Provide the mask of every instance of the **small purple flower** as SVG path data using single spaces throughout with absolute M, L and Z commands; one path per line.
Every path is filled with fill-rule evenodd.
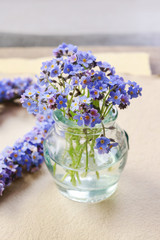
M 39 122 L 43 122 L 45 120 L 45 116 L 41 114 L 37 114 L 37 119 Z
M 85 88 L 90 82 L 90 78 L 85 76 L 84 75 L 81 79 L 81 84 L 83 89 L 85 89 Z
M 34 151 L 36 150 L 36 148 L 33 144 L 29 143 L 31 142 L 33 138 L 33 137 L 31 133 L 29 138 L 29 136 L 25 136 L 25 140 L 23 144 L 22 151 L 26 152 L 27 150 Z
M 34 137 L 33 135 L 32 142 L 33 144 L 37 144 L 41 143 L 42 139 L 41 140 L 41 135 L 35 135 Z
M 47 123 L 52 123 L 53 121 L 53 111 L 50 109 L 48 109 L 45 115 L 45 121 L 49 122 Z
M 66 105 L 67 99 L 60 95 L 59 95 L 56 101 L 58 109 L 61 109 L 63 106 L 64 108 L 68 106 Z
M 73 86 L 77 86 L 79 83 L 79 78 L 75 76 L 73 77 L 72 78 L 72 84 Z
M 98 114 L 98 115 L 94 117 L 92 115 L 91 127 L 93 127 L 97 124 L 101 123 L 100 114 Z
M 92 52 L 84 52 L 80 51 L 77 53 L 78 59 L 78 63 L 79 63 L 85 67 L 87 68 L 89 65 L 90 64 L 97 59 L 90 53 Z
M 107 146 L 106 151 L 106 153 L 109 153 L 113 147 L 119 146 L 118 145 L 118 143 L 111 143 Z
M 100 83 L 96 84 L 95 89 L 97 89 L 100 93 L 105 92 L 108 90 L 107 85 L 102 83 L 103 82 L 98 82 Z
M 106 149 L 102 147 L 98 147 L 100 148 L 96 148 L 98 149 L 98 153 L 101 154 L 105 154 L 106 153 Z
M 44 86 L 48 87 L 49 86 L 48 77 L 45 76 L 47 75 L 42 74 L 40 77 L 36 76 L 38 85 L 40 86 Z
M 70 94 L 68 93 L 73 90 L 74 86 L 67 83 L 65 83 L 65 87 L 64 94 L 66 95 Z
M 60 71 L 59 67 L 57 66 L 55 66 L 51 71 L 50 73 L 51 77 L 57 77 L 59 75 Z
M 74 116 L 73 119 L 78 120 L 77 123 L 80 127 L 81 126 L 84 124 L 84 120 L 82 114 L 78 114 Z
M 90 89 L 96 89 L 94 88 L 98 89 L 96 87 L 97 83 L 97 81 L 92 82 L 91 80 L 87 85 L 87 87 L 90 91 Z
M 97 110 L 98 109 L 91 108 L 90 111 L 90 115 L 91 113 L 92 117 L 96 117 L 100 115 L 99 114 Z
M 59 47 L 53 50 L 53 54 L 56 58 L 60 58 L 65 52 L 66 47 L 67 49 L 67 44 L 63 43 L 62 44 L 58 46 Z
M 141 94 L 142 91 L 142 88 L 138 85 L 137 86 L 137 90 L 138 96 L 142 96 L 142 92 Z
M 92 117 L 91 114 L 87 113 L 86 112 L 83 116 L 84 124 L 87 126 L 89 126 L 92 121 Z
M 22 105 L 24 108 L 27 108 L 27 111 L 30 113 L 34 113 L 34 109 L 38 107 L 37 106 L 36 104 L 33 100 L 27 99 L 22 100 L 24 101 Z
M 71 106 L 71 110 L 74 111 L 79 109 L 79 98 L 75 98 L 74 101 L 75 102 L 72 102 Z
M 120 91 L 115 91 L 117 92 L 111 91 L 110 96 L 108 99 L 108 101 L 112 102 L 115 106 L 115 104 L 119 105 L 121 100 L 121 95 Z
M 130 104 L 129 100 L 129 96 L 127 95 L 122 94 L 121 97 L 121 104 L 125 105 L 129 105 Z
M 32 164 L 33 163 L 30 155 L 25 155 L 24 160 L 24 166 L 26 167 L 27 171 L 30 171 Z
M 39 113 L 45 115 L 48 109 L 47 105 L 43 103 L 39 103 Z
M 141 97 L 141 93 L 142 89 L 143 88 L 139 87 L 139 85 L 135 85 L 134 87 L 132 86 L 129 87 L 128 91 L 128 95 L 130 95 L 131 100 L 132 98 L 136 98 L 140 95 Z
M 98 72 L 94 75 L 95 79 L 99 81 L 103 81 L 105 78 L 106 77 L 104 72 L 100 71 Z
M 44 62 L 42 62 L 42 66 L 41 68 L 42 72 L 43 70 L 47 71 L 48 70 L 50 66 L 50 62 L 48 61 Z
M 49 62 L 48 66 L 49 64 L 49 71 L 51 72 L 57 65 L 57 61 L 54 59 L 53 59 Z
M 0 176 L 4 168 L 5 169 L 6 168 L 6 164 L 4 162 L 5 157 L 1 156 L 0 157 L 1 157 L 0 160 Z
M 36 89 L 35 91 L 34 87 L 27 89 L 24 94 L 24 96 L 32 97 L 36 92 Z
M 115 75 L 111 76 L 113 75 L 109 76 L 109 78 L 106 78 L 104 82 L 104 83 L 108 84 L 108 85 L 112 90 L 113 86 L 117 85 L 117 86 L 121 84 L 122 84 L 122 82 L 121 78 L 117 75 Z
M 8 146 L 6 147 L 5 148 L 2 152 L 2 157 L 0 153 L 0 160 L 4 158 L 3 157 L 5 158 L 9 156 L 13 151 L 13 148 Z
M 73 56 L 76 52 L 77 54 L 78 47 L 71 44 L 68 44 L 65 49 L 65 52 L 66 50 L 68 54 L 73 54 Z
M 41 163 L 42 159 L 42 156 L 37 152 L 33 152 L 31 156 L 32 159 L 34 164 L 35 164 L 35 165 L 37 168 L 39 164 L 39 160 Z
M 21 161 L 22 155 L 24 155 L 23 152 L 16 150 L 15 149 L 11 155 L 10 155 L 13 160 L 14 158 L 14 161 L 19 162 Z
M 48 101 L 48 99 L 49 99 L 54 96 L 57 91 L 56 89 L 52 89 L 51 91 L 46 91 L 43 93 L 42 94 L 42 98 Z
M 118 143 L 114 142 L 116 143 L 110 143 L 109 146 L 110 149 L 114 147 L 118 146 Z
M 108 138 L 104 137 L 99 137 L 101 138 L 97 138 L 96 141 L 96 147 L 97 149 L 101 147 L 104 149 L 105 149 L 110 142 L 110 140 Z
M 71 63 L 73 63 L 77 61 L 77 56 L 74 54 L 75 55 L 71 55 L 71 57 L 69 59 Z
M 98 63 L 97 61 L 97 66 L 104 69 L 108 69 L 112 66 L 108 63 L 106 62 L 103 62 L 99 61 Z
M 82 66 L 78 64 L 74 64 L 76 65 L 73 65 L 73 71 L 69 74 L 75 75 L 77 73 L 82 73 L 84 70 Z
M 23 167 L 19 166 L 17 168 L 16 175 L 17 179 L 18 178 L 22 177 L 22 168 Z
M 87 104 L 89 104 L 91 102 L 91 98 L 89 96 L 88 98 L 85 96 L 81 96 L 83 97 L 79 97 L 80 102 Z
M 112 76 L 113 75 L 115 74 L 115 69 L 113 66 L 112 68 L 110 64 L 106 62 L 100 62 L 102 61 L 98 62 L 97 63 L 98 68 L 99 67 L 101 71 L 107 72 L 109 70 Z
M 48 100 L 48 104 L 49 108 L 51 108 L 55 105 L 56 101 L 54 97 L 50 97 Z
M 119 90 L 121 94 L 126 94 L 126 89 L 125 91 L 126 83 L 121 83 L 120 85 L 119 83 L 117 90 Z
M 73 71 L 73 67 L 72 64 L 67 64 L 67 62 L 64 66 L 64 73 L 68 74 Z
M 137 86 L 137 83 L 135 82 L 131 82 L 133 81 L 128 80 L 127 84 L 132 87 L 133 87 L 133 88 Z
M 75 46 L 71 44 L 62 43 L 62 44 L 58 46 L 59 47 L 53 50 L 53 54 L 56 58 L 60 58 L 61 56 L 70 54 L 74 54 L 76 53 L 78 49 L 77 46 Z
M 32 110 L 33 115 L 37 115 L 39 112 L 39 107 L 34 107 Z
M 96 89 L 91 89 L 90 92 L 90 96 L 94 99 L 98 98 L 99 96 L 99 91 Z

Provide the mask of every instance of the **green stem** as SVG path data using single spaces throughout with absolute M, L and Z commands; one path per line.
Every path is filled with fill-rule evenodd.
M 62 183 L 69 174 L 68 171 L 63 177 L 63 178 L 61 179 Z
M 88 170 L 88 144 L 87 133 L 87 129 L 86 132 L 86 174 Z
M 76 172 L 76 176 L 79 183 L 80 184 L 81 184 L 80 177 L 79 179 L 79 174 L 80 173 Z
M 105 102 L 110 93 L 110 91 L 108 91 L 108 92 L 105 97 L 104 97 L 102 106 L 101 111 L 101 115 L 103 113 L 103 109 L 105 105 Z
M 64 108 L 61 108 L 61 110 L 64 114 L 64 118 L 65 117 L 65 113 L 66 113 Z
M 84 150 L 86 143 L 85 143 L 83 147 L 82 147 L 80 152 L 78 161 L 77 162 L 76 167 L 77 169 L 79 165 L 82 157 L 82 154 Z
M 30 97 L 31 100 L 37 102 L 38 104 L 38 100 L 31 98 Z
M 70 100 L 68 106 L 68 110 L 70 108 L 72 101 L 76 88 L 74 88 L 73 93 Z
M 102 121 L 101 120 L 101 124 L 103 129 L 103 134 L 105 137 L 105 127 Z
M 53 174 L 55 177 L 56 169 L 56 162 L 53 166 Z
M 48 79 L 47 77 L 47 80 L 51 86 L 55 89 L 56 89 L 58 88 L 54 86 Z
M 88 99 L 90 95 L 89 90 L 88 88 L 87 93 L 87 94 Z
M 115 88 L 114 87 L 111 89 L 110 89 L 103 100 L 103 102 L 101 110 L 101 115 L 104 115 L 103 112 L 105 106 L 105 102 L 108 97 L 110 93 L 111 92 L 113 92 L 111 91 Z
M 97 179 L 99 179 L 99 172 L 97 170 L 96 173 Z
M 61 78 L 63 82 L 63 86 L 65 89 L 65 81 L 62 75 L 62 72 L 61 74 Z M 58 79 L 59 81 L 59 78 Z
M 89 157 L 93 158 L 93 163 L 97 163 L 96 162 L 94 154 L 94 148 L 97 136 L 96 134 L 95 136 L 93 136 L 92 140 L 88 143 L 90 143 L 90 150 Z
M 109 107 L 106 109 L 103 115 L 103 117 L 106 117 L 110 111 L 113 106 L 113 105 L 114 104 L 110 103 Z M 106 114 L 106 112 L 107 112 L 107 113 Z

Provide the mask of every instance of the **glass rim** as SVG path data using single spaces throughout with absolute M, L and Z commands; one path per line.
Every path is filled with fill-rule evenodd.
M 55 122 L 63 128 L 80 129 L 78 130 L 82 129 L 80 130 L 87 129 L 97 129 L 102 128 L 102 124 L 101 123 L 97 124 L 93 127 L 84 126 L 80 126 L 75 122 L 74 122 L 71 120 L 70 120 L 63 116 L 62 112 L 58 109 L 57 109 L 53 111 L 53 117 Z M 118 111 L 116 106 L 113 106 L 106 117 L 105 117 L 103 121 L 102 121 L 104 125 L 109 124 L 110 124 L 116 120 L 118 116 Z

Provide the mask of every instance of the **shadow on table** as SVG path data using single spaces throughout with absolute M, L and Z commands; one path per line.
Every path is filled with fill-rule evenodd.
M 37 181 L 42 175 L 42 169 L 39 169 L 39 170 L 33 173 L 29 173 L 27 172 L 23 174 L 22 178 L 17 179 L 11 183 L 11 185 L 7 187 L 6 188 L 3 193 L 3 194 L 0 198 L 0 204 L 7 201 L 7 199 L 11 198 L 19 194 L 24 191 L 28 188 L 29 188 L 32 183 L 32 181 Z

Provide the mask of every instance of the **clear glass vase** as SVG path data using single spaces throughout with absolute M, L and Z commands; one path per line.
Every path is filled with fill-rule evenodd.
M 126 163 L 128 151 L 128 136 L 125 131 L 120 128 L 115 122 L 118 112 L 116 108 L 112 108 L 107 116 L 103 121 L 104 127 L 100 124 L 95 125 L 93 128 L 85 127 L 80 127 L 75 123 L 65 118 L 59 110 L 54 111 L 54 118 L 55 122 L 53 126 L 50 130 L 44 142 L 44 152 L 45 162 L 57 185 L 61 193 L 68 198 L 80 202 L 98 202 L 104 200 L 112 195 L 115 191 L 122 171 Z M 113 139 L 119 144 L 115 147 L 113 147 L 109 153 L 99 154 L 95 146 L 96 140 L 104 131 L 107 138 Z

